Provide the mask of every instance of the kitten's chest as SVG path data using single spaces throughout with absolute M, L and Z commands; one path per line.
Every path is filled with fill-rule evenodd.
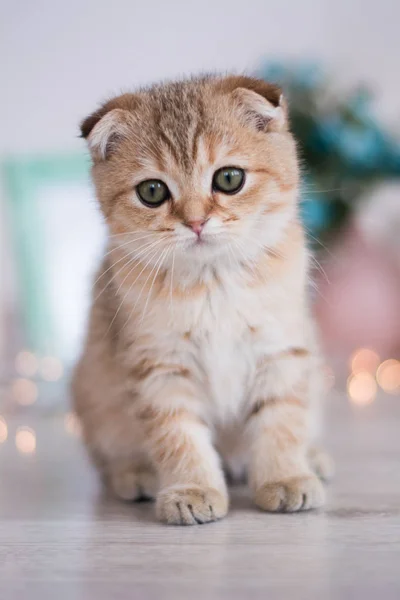
M 248 335 L 244 336 L 230 335 L 226 332 L 220 334 L 217 329 L 214 335 L 210 336 L 198 345 L 198 358 L 202 366 L 205 377 L 205 386 L 208 396 L 207 400 L 215 421 L 225 422 L 236 419 L 246 399 L 255 368 L 255 353 Z
M 209 290 L 195 298 L 191 298 L 187 301 L 181 302 L 180 309 L 180 326 L 193 332 L 199 339 L 217 341 L 217 345 L 225 340 L 229 344 L 246 336 L 251 329 L 260 325 L 265 318 L 265 303 L 262 289 L 259 294 L 245 286 L 232 281 L 223 286 Z
M 285 324 L 271 304 L 272 292 L 259 287 L 254 289 L 232 284 L 229 288 L 225 287 L 196 297 L 183 298 L 171 305 L 159 305 L 158 310 L 149 315 L 148 328 L 163 330 L 167 321 L 173 340 L 187 340 L 182 347 L 183 356 L 182 361 L 188 359 L 195 369 L 199 368 L 206 400 L 213 415 L 213 422 L 226 422 L 234 420 L 243 413 L 243 407 L 249 395 L 254 377 L 258 358 L 265 353 L 273 353 L 282 349 L 286 345 Z M 173 315 L 171 319 L 165 317 L 169 314 Z
M 272 321 L 268 326 L 269 318 L 261 297 L 246 290 L 235 289 L 229 294 L 210 295 L 197 310 L 192 310 L 192 333 L 199 362 L 202 366 L 211 409 L 214 415 L 214 420 L 226 422 L 235 419 L 239 414 L 243 414 L 243 406 L 247 399 L 256 368 L 257 357 L 270 342 L 278 337 L 278 332 Z M 261 343 L 259 334 L 262 330 Z M 267 328 L 268 334 L 264 334 Z

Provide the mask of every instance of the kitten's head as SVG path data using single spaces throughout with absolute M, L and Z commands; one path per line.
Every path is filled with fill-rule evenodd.
M 246 260 L 253 260 L 265 247 L 272 248 L 277 244 L 287 224 L 295 215 L 298 180 L 298 166 L 294 141 L 288 130 L 286 106 L 278 87 L 259 80 L 241 76 L 209 77 L 156 86 L 130 94 L 125 94 L 108 102 L 81 124 L 82 137 L 86 138 L 93 158 L 93 177 L 101 207 L 107 221 L 113 241 L 154 264 L 162 258 L 164 267 L 174 262 L 191 267 L 222 263 L 234 265 Z

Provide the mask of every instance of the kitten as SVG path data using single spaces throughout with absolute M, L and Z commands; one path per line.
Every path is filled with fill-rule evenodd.
M 255 504 L 267 511 L 297 511 L 322 506 L 325 494 L 318 476 L 328 476 L 329 458 L 313 446 L 318 403 L 323 395 L 321 360 L 315 340 L 306 291 L 308 255 L 297 209 L 299 174 L 295 143 L 289 131 L 286 105 L 277 86 L 244 76 L 202 78 L 156 86 L 112 99 L 84 121 L 81 128 L 93 158 L 92 173 L 98 200 L 109 230 L 108 247 L 94 287 L 94 297 L 85 349 L 75 374 L 73 387 L 76 411 L 81 419 L 87 446 L 107 485 L 123 500 L 155 497 L 158 519 L 175 524 L 203 523 L 224 517 L 228 509 L 228 495 L 222 463 L 231 474 L 240 478 L 246 471 Z

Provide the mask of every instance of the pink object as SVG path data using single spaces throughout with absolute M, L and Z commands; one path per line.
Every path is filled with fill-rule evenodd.
M 392 356 L 397 353 L 400 347 L 400 274 L 398 266 L 390 253 L 376 242 L 370 242 L 365 238 L 357 227 L 353 226 L 344 235 L 332 250 L 332 255 L 328 256 L 323 265 L 329 281 L 322 275 L 318 274 L 317 284 L 320 294 L 317 294 L 315 309 L 325 347 L 329 354 L 346 359 L 356 348 L 367 347 L 376 350 L 381 357 Z

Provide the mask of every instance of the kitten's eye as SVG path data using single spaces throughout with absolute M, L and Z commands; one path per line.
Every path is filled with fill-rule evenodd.
M 169 189 L 165 183 L 160 180 L 153 179 L 155 180 L 147 180 L 142 182 L 137 185 L 136 190 L 140 200 L 147 206 L 151 207 L 155 207 L 159 206 L 171 197 Z
M 224 167 L 215 172 L 213 179 L 213 189 L 221 192 L 227 194 L 232 194 L 236 193 L 243 187 L 245 180 L 245 172 L 241 169 L 233 167 Z

